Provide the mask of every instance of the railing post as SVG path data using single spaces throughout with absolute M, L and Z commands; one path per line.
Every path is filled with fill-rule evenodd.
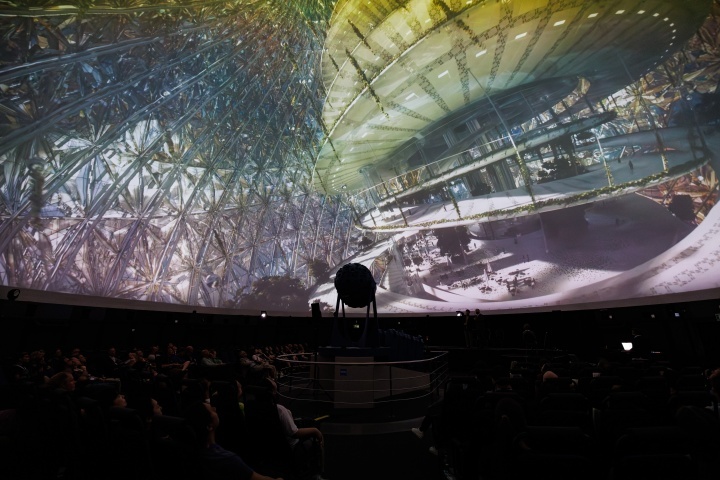
M 393 394 L 392 373 L 392 364 L 388 365 L 388 373 L 390 393 L 390 418 L 394 418 L 394 407 Z

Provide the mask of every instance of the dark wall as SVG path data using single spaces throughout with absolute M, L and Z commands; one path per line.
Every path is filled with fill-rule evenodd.
M 151 345 L 166 345 L 169 341 L 180 345 L 191 344 L 198 348 L 206 346 L 219 349 L 243 346 L 294 343 L 302 342 L 315 346 L 328 344 L 333 321 L 331 317 L 260 317 L 148 311 L 46 304 L 3 300 L 0 304 L 0 347 L 3 357 L 14 357 L 19 351 L 43 348 L 47 350 L 58 346 L 66 348 L 103 349 L 110 345 L 146 348 Z M 529 323 L 535 332 L 540 346 L 571 352 L 593 359 L 608 349 L 619 349 L 619 343 L 631 339 L 631 328 L 640 328 L 653 349 L 662 352 L 670 359 L 684 363 L 701 362 L 720 366 L 720 322 L 716 316 L 720 311 L 720 300 L 677 304 L 652 305 L 614 309 L 575 311 L 556 311 L 526 314 L 487 315 L 483 318 L 495 334 L 493 347 L 522 347 L 521 336 L 523 324 Z M 440 317 L 421 316 L 417 317 L 379 317 L 379 328 L 395 328 L 424 338 L 428 346 L 464 346 L 463 318 L 454 316 Z

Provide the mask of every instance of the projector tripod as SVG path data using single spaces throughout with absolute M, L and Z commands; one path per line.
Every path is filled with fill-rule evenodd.
M 342 319 L 345 320 L 345 303 L 339 294 L 337 299 L 335 311 L 333 315 L 335 319 L 332 332 L 331 343 L 335 346 L 346 347 L 350 346 L 355 347 L 378 347 L 378 332 L 377 311 L 375 293 L 374 290 L 366 307 L 365 328 L 359 340 L 353 341 L 350 337 L 347 326 L 347 322 L 339 320 L 338 314 L 342 309 Z M 373 317 L 370 317 L 370 309 L 372 305 Z

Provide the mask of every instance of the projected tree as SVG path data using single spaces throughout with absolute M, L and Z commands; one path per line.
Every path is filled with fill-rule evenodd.
M 470 239 L 467 228 L 463 226 L 434 230 L 434 232 L 437 237 L 437 246 L 442 254 L 460 258 L 470 243 Z
M 0 78 L 0 283 L 73 293 L 214 306 L 238 306 L 235 300 L 259 278 L 281 274 L 309 280 L 306 262 L 318 259 L 333 266 L 354 249 L 349 244 L 350 213 L 336 198 L 322 197 L 309 188 L 315 154 L 324 132 L 318 118 L 323 99 L 318 64 L 331 7 L 327 0 L 309 0 L 288 2 L 186 1 L 126 2 L 86 1 L 77 6 L 50 1 L 30 10 L 19 5 L 2 7 Z

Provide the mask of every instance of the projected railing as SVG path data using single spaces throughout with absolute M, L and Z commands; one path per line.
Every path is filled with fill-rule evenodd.
M 432 397 L 436 394 L 448 375 L 447 351 L 433 351 L 426 353 L 426 358 L 417 360 L 377 362 L 368 361 L 368 357 L 336 357 L 343 360 L 328 361 L 318 353 L 313 354 L 311 360 L 293 360 L 291 355 L 278 356 L 276 362 L 287 364 L 279 370 L 278 384 L 280 395 L 290 400 L 319 402 L 331 405 L 335 408 L 371 408 L 385 405 L 400 404 Z

